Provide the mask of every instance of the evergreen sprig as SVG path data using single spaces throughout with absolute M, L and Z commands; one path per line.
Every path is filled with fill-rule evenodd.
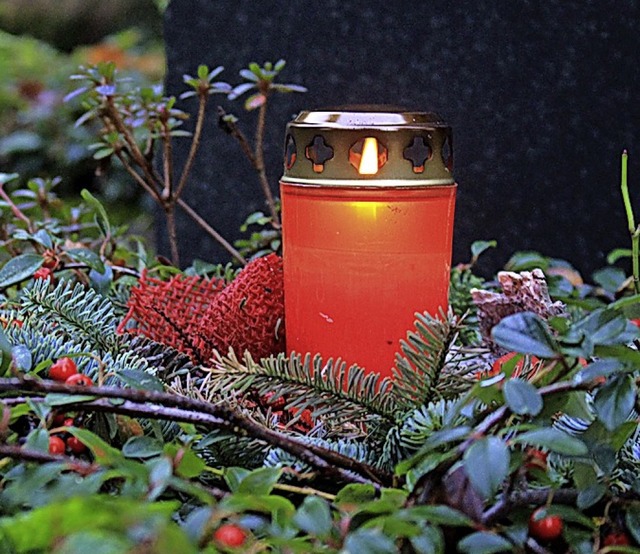
M 400 406 L 407 410 L 426 404 L 438 398 L 450 398 L 461 392 L 460 385 L 469 387 L 455 370 L 455 360 L 449 360 L 448 371 L 445 371 L 447 359 L 458 334 L 457 318 L 450 313 L 446 316 L 442 313 L 440 318 L 433 317 L 427 313 L 417 314 L 414 332 L 408 333 L 407 340 L 401 342 L 401 349 L 404 356 L 397 355 L 392 391 Z
M 51 332 L 58 334 L 62 333 L 76 342 L 83 340 L 104 352 L 112 351 L 117 348 L 117 337 L 116 333 L 117 321 L 111 301 L 97 292 L 78 283 L 66 280 L 62 280 L 52 289 L 49 280 L 35 280 L 32 287 L 24 289 L 21 300 L 20 316 L 42 329 L 47 328 Z
M 296 410 L 298 414 L 309 409 L 315 417 L 330 417 L 331 423 L 336 424 L 347 421 L 355 425 L 366 422 L 372 429 L 377 425 L 386 429 L 395 423 L 398 409 L 395 396 L 391 393 L 391 381 L 376 374 L 366 374 L 362 368 L 355 366 L 347 367 L 343 361 L 330 359 L 325 362 L 319 357 L 292 355 L 288 358 L 282 355 L 255 362 L 248 353 L 240 360 L 232 350 L 227 356 L 218 356 L 212 367 L 208 369 L 206 378 L 208 394 L 228 397 L 251 388 L 260 395 L 272 394 L 272 400 L 283 396 L 287 402 L 286 408 Z

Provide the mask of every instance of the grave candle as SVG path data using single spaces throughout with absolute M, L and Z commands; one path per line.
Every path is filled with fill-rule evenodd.
M 413 326 L 416 312 L 426 311 L 436 316 L 447 307 L 456 185 L 452 176 L 451 129 L 434 114 L 378 107 L 358 107 L 346 109 L 304 112 L 288 125 L 285 147 L 285 171 L 281 181 L 286 337 L 288 350 L 337 358 L 389 377 L 402 339 Z

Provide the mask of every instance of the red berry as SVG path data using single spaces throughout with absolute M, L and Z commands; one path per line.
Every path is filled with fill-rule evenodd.
M 84 386 L 93 386 L 93 381 L 87 376 L 83 374 L 77 373 L 70 376 L 66 379 L 65 384 L 67 385 Z
M 66 427 L 73 427 L 74 425 L 74 419 L 70 417 L 64 419 L 63 424 Z
M 62 382 L 66 382 L 69 377 L 78 373 L 77 367 L 72 358 L 64 357 L 56 361 L 49 369 L 49 377 L 54 380 Z
M 624 531 L 619 531 L 610 533 L 604 537 L 603 546 L 626 546 L 631 544 L 631 541 L 629 537 Z
M 247 534 L 245 530 L 237 525 L 228 523 L 220 526 L 215 532 L 213 538 L 220 546 L 236 548 L 241 546 L 246 542 Z
M 482 376 L 485 377 L 497 375 L 503 371 L 503 366 L 517 356 L 521 357 L 516 363 L 511 376 L 513 378 L 520 377 L 524 367 L 524 356 L 515 352 L 510 352 L 498 358 L 493 364 L 492 370 Z M 530 360 L 531 365 L 534 366 L 539 363 L 539 359 L 531 355 Z M 535 374 L 537 370 L 533 370 L 528 376 L 529 379 Z
M 59 427 L 65 425 L 65 422 L 67 418 L 67 414 L 63 412 L 54 412 L 51 417 L 51 425 L 54 427 Z
M 526 459 L 525 468 L 528 470 L 537 469 L 546 470 L 547 466 L 547 460 L 548 454 L 535 448 L 531 448 L 526 451 Z
M 563 529 L 563 522 L 559 515 L 543 515 L 546 511 L 546 509 L 542 507 L 535 510 L 531 515 L 529 521 L 529 532 L 531 536 L 539 540 L 546 541 L 555 540 L 561 536 Z
M 61 437 L 55 436 L 49 436 L 49 453 L 53 455 L 60 455 L 65 453 L 65 443 Z
M 36 279 L 40 279 L 44 280 L 49 279 L 53 280 L 53 270 L 47 267 L 41 267 L 34 273 L 33 278 Z
M 80 454 L 84 452 L 87 448 L 85 444 L 80 441 L 79 439 L 74 436 L 70 436 L 66 441 L 66 445 L 69 449 L 69 450 L 75 454 Z
M 55 270 L 58 265 L 58 258 L 56 253 L 52 250 L 46 250 L 43 254 L 44 261 L 43 262 L 43 268 L 47 268 L 51 270 Z

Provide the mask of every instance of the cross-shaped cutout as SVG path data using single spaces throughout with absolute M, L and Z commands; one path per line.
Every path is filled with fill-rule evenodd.
M 291 135 L 287 135 L 286 143 L 285 148 L 285 166 L 287 170 L 291 169 L 295 163 L 297 156 L 297 150 L 295 142 Z
M 312 162 L 314 172 L 319 173 L 324 170 L 324 164 L 334 156 L 334 149 L 326 143 L 324 137 L 320 135 L 316 135 L 311 144 L 306 147 L 305 152 L 306 157 Z
M 412 163 L 414 173 L 423 173 L 425 169 L 425 162 L 431 158 L 432 152 L 431 148 L 428 143 L 422 136 L 417 136 L 413 138 L 411 145 L 405 148 L 403 152 L 403 156 Z

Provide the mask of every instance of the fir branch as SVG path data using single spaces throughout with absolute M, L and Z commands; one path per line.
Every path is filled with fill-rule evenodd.
M 398 355 L 394 371 L 393 392 L 402 406 L 407 409 L 429 403 L 438 397 L 447 398 L 459 393 L 459 390 L 453 391 L 446 381 L 444 371 L 446 359 L 451 347 L 455 341 L 458 331 L 456 318 L 451 313 L 438 319 L 426 313 L 417 315 L 415 325 L 416 331 L 409 333 L 406 341 L 402 340 L 401 347 L 404 357 Z
M 150 367 L 154 368 L 156 374 L 164 382 L 168 382 L 174 379 L 188 376 L 198 368 L 196 367 L 187 355 L 169 346 L 154 341 L 142 335 L 136 335 L 132 337 L 127 337 L 128 348 L 139 357 L 144 359 Z
M 345 362 L 329 360 L 325 363 L 318 355 L 312 361 L 310 355 L 303 357 L 294 354 L 288 358 L 283 355 L 263 359 L 257 364 L 248 353 L 240 360 L 232 350 L 226 357 L 217 354 L 211 368 L 206 369 L 207 375 L 204 384 L 209 395 L 226 396 L 237 394 L 250 388 L 260 395 L 273 394 L 272 400 L 283 396 L 287 402 L 286 409 L 296 410 L 300 413 L 308 409 L 317 417 L 330 417 L 333 423 L 348 421 L 356 425 L 361 422 L 380 425 L 385 431 L 396 422 L 397 407 L 394 396 L 390 394 L 391 382 L 372 373 L 366 374 L 362 368 L 353 365 L 347 369 Z
M 318 437 L 304 436 L 299 439 L 306 444 L 313 445 L 336 452 L 342 455 L 371 466 L 375 465 L 378 458 L 378 453 L 370 448 L 364 443 L 348 440 L 329 440 Z M 306 463 L 282 449 L 277 447 L 270 449 L 265 458 L 264 465 L 270 467 L 286 467 L 291 468 L 296 474 L 307 474 L 311 471 L 311 467 Z
M 117 321 L 112 304 L 109 299 L 78 283 L 62 280 L 52 290 L 47 280 L 35 281 L 33 287 L 24 290 L 21 305 L 20 314 L 23 319 L 28 319 L 41 328 L 49 324 L 49 331 L 63 331 L 70 337 L 81 337 L 104 351 L 109 351 L 115 346 Z
M 442 399 L 435 402 L 423 405 L 407 413 L 403 419 L 398 431 L 399 435 L 400 445 L 404 458 L 409 457 L 421 448 L 425 442 L 433 433 L 442 429 L 446 426 L 456 426 L 461 425 L 466 422 L 466 418 L 455 411 L 456 402 Z M 456 413 L 455 418 L 451 418 L 450 413 Z
M 220 467 L 241 466 L 247 468 L 256 468 L 263 465 L 269 446 L 262 441 L 247 437 L 240 437 L 236 434 L 226 432 L 219 429 L 214 429 L 204 437 L 195 445 L 194 449 L 208 464 Z

